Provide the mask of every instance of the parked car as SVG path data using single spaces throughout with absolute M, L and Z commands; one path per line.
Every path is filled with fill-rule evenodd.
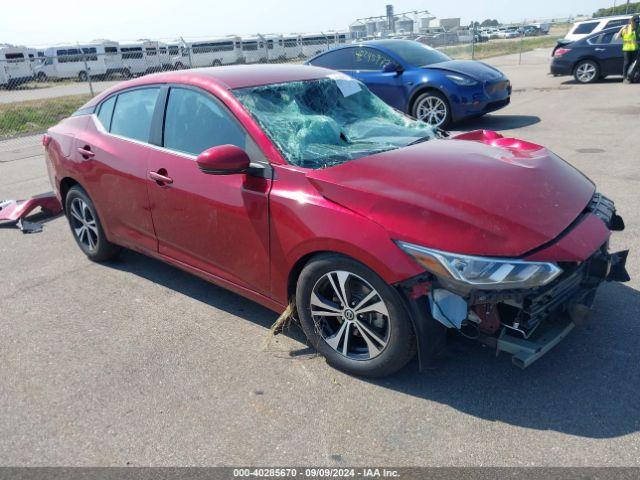
M 433 359 L 450 328 L 514 354 L 520 367 L 533 362 L 568 333 L 581 306 L 588 305 L 602 280 L 626 280 L 625 253 L 610 254 L 607 249 L 611 230 L 624 228 L 612 202 L 597 193 L 591 181 L 544 147 L 481 130 L 450 138 L 386 105 L 360 82 L 327 69 L 298 65 L 255 65 L 220 67 L 150 75 L 122 83 L 94 97 L 70 117 L 50 129 L 43 139 L 51 182 L 64 208 L 74 240 L 89 259 L 106 262 L 127 246 L 234 291 L 279 313 L 292 303 L 309 342 L 336 367 L 355 374 L 377 376 L 389 374 L 404 366 L 417 352 L 423 365 Z
M 498 37 L 502 39 L 510 39 L 517 38 L 521 35 L 520 34 L 518 30 L 518 27 L 503 27 L 499 29 L 498 33 Z
M 569 42 L 580 40 L 588 36 L 613 27 L 618 27 L 618 29 L 627 24 L 632 16 L 631 14 L 627 15 L 622 15 L 598 18 L 577 22 L 573 26 L 563 40 Z
M 622 38 L 616 38 L 621 27 L 614 27 L 589 36 L 583 39 L 558 46 L 554 49 L 551 67 L 551 73 L 556 76 L 573 75 L 576 81 L 580 83 L 592 83 L 611 75 L 621 76 L 623 67 Z
M 393 107 L 437 127 L 446 128 L 450 123 L 471 117 L 478 117 L 506 106 L 510 103 L 511 84 L 505 75 L 497 69 L 482 62 L 453 60 L 439 51 L 414 41 L 390 40 L 378 40 L 335 49 L 309 60 L 309 64 L 341 71 L 363 82 L 377 95 Z
M 519 31 L 520 34 L 526 36 L 530 37 L 531 36 L 537 36 L 541 35 L 541 31 L 538 27 L 534 26 L 523 26 Z

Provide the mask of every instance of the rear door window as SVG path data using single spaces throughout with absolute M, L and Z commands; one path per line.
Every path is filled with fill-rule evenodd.
M 116 96 L 115 95 L 104 101 L 100 106 L 99 111 L 97 117 L 100 122 L 107 131 L 111 130 L 110 129 L 112 116 L 113 116 L 113 111 L 116 100 Z
M 157 87 L 133 90 L 121 93 L 118 95 L 111 122 L 111 133 L 132 139 L 145 142 L 149 141 L 152 119 L 160 88 Z

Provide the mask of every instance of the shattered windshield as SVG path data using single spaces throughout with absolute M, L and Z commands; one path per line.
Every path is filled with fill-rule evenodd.
M 235 90 L 234 94 L 256 119 L 289 163 L 308 168 L 324 168 L 369 155 L 399 148 L 425 138 L 433 138 L 437 135 L 430 126 L 423 122 L 413 120 L 390 107 L 372 93 L 361 83 L 345 75 L 337 74 L 323 79 L 276 84 Z

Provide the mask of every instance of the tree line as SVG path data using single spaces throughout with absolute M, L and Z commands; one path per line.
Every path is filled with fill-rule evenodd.
M 640 13 L 640 2 L 628 3 L 630 4 L 623 3 L 615 7 L 606 8 L 602 8 L 595 12 L 593 16 L 596 17 L 603 17 L 617 15 L 631 14 L 636 13 Z

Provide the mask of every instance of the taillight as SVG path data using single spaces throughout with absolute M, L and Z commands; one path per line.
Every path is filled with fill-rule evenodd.
M 42 144 L 46 149 L 50 143 L 52 139 L 48 134 L 44 134 L 42 138 Z
M 562 48 L 558 48 L 554 53 L 554 57 L 560 57 L 570 52 L 572 50 L 570 49 Z

